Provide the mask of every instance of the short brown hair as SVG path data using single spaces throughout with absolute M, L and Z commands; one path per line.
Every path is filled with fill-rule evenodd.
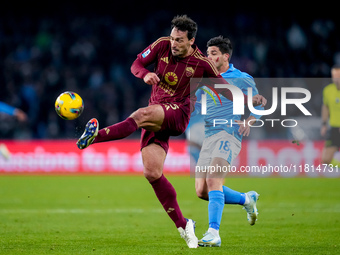
M 229 54 L 229 60 L 228 60 L 229 62 L 232 55 L 232 52 L 233 50 L 231 42 L 229 38 L 222 38 L 224 37 L 220 35 L 220 36 L 215 37 L 210 39 L 207 43 L 207 47 L 215 46 L 218 47 L 222 54 Z
M 197 24 L 190 18 L 186 15 L 176 15 L 171 22 L 171 29 L 176 28 L 181 31 L 185 32 L 185 31 L 189 32 L 187 34 L 189 40 L 195 37 L 196 37 L 197 29 Z

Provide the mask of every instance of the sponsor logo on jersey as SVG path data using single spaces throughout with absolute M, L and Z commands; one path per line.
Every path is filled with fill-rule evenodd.
M 178 79 L 177 75 L 173 72 L 170 72 L 166 73 L 164 78 L 167 83 L 172 86 L 176 85 L 178 81 Z

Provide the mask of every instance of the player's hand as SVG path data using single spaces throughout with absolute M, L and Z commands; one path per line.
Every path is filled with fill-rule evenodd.
M 158 76 L 157 77 L 156 73 L 151 72 L 147 74 L 146 74 L 143 80 L 144 80 L 144 82 L 150 85 L 154 85 L 158 84 L 158 83 L 160 80 Z
M 261 95 L 257 94 L 258 95 L 253 96 L 252 100 L 253 104 L 253 106 L 256 106 L 261 105 L 263 107 L 266 105 L 267 101 L 267 99 Z
M 320 130 L 320 135 L 323 137 L 325 137 L 326 134 L 328 129 L 327 125 L 322 125 L 321 129 Z
M 244 121 L 239 120 L 235 120 L 235 121 L 240 127 L 238 131 L 240 135 L 247 136 L 249 136 L 250 132 L 250 128 L 251 126 L 256 120 L 254 116 L 250 116 L 247 120 L 242 120 Z
M 27 120 L 27 116 L 26 113 L 19 109 L 15 109 L 14 114 L 15 117 L 21 122 L 25 122 Z

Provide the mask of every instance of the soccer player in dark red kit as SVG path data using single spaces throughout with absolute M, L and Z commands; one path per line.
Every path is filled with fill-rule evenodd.
M 141 150 L 144 169 L 144 175 L 153 188 L 158 199 L 169 216 L 175 224 L 181 236 L 186 242 L 189 248 L 197 248 L 198 240 L 195 234 L 195 224 L 193 220 L 184 218 L 178 204 L 175 189 L 163 174 L 163 166 L 169 147 L 169 137 L 183 134 L 189 122 L 193 97 L 195 90 L 194 86 L 190 86 L 190 78 L 210 77 L 215 78 L 221 77 L 214 65 L 200 51 L 194 43 L 197 30 L 197 24 L 185 15 L 174 17 L 171 23 L 171 33 L 169 37 L 161 37 L 141 52 L 131 66 L 132 73 L 137 77 L 143 79 L 145 83 L 152 85 L 152 90 L 149 105 L 134 112 L 126 120 L 98 131 L 100 123 L 95 119 L 91 119 L 87 124 L 83 134 L 77 143 L 78 149 L 84 149 L 91 144 L 115 140 L 124 138 L 135 132 L 138 128 L 142 128 L 141 143 Z M 267 100 L 258 94 L 253 98 L 253 102 L 265 104 Z M 232 93 L 226 89 L 220 92 L 232 101 Z M 154 73 L 145 68 L 151 64 L 155 64 Z

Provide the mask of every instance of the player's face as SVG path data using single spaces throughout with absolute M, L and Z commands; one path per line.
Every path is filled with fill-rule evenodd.
M 194 38 L 193 38 L 189 40 L 187 34 L 189 32 L 185 31 L 182 31 L 175 28 L 173 28 L 170 35 L 171 49 L 173 56 L 183 58 L 187 56 L 191 46 L 194 42 Z
M 340 86 L 340 68 L 333 68 L 331 71 L 333 82 L 338 86 Z
M 208 47 L 207 52 L 208 57 L 215 65 L 218 70 L 222 67 L 225 61 L 227 61 L 228 57 L 227 54 L 223 54 L 217 46 L 210 46 L 212 47 Z

